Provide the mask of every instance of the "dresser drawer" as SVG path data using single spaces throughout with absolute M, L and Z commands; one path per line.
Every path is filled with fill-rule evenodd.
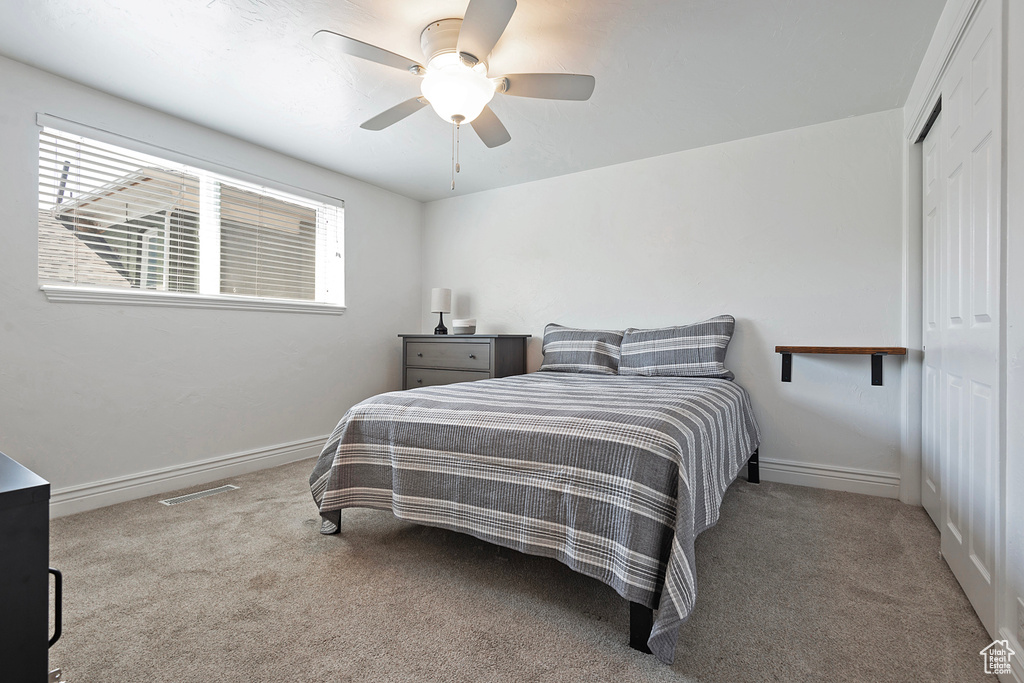
M 489 373 L 484 371 L 473 371 L 445 370 L 421 368 L 406 368 L 406 388 L 412 388 L 441 385 L 485 379 L 490 377 Z
M 488 371 L 490 367 L 490 345 L 486 343 L 438 342 L 408 342 L 406 362 L 408 366 L 476 370 Z

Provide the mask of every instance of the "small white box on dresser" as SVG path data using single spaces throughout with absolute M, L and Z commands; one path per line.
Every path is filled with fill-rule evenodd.
M 465 334 L 472 335 L 476 333 L 476 319 L 453 319 L 452 324 L 453 328 L 451 333 L 456 335 Z

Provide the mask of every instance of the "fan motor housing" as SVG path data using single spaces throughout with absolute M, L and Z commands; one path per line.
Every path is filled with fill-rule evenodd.
M 439 54 L 457 51 L 459 33 L 463 20 L 458 18 L 449 18 L 433 22 L 423 29 L 420 37 L 422 52 L 427 62 Z

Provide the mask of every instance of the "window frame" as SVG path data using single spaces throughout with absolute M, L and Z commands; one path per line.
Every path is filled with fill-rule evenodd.
M 142 262 L 140 266 L 140 276 L 139 289 L 154 291 L 166 291 L 169 277 L 170 262 L 170 243 L 169 236 L 170 212 L 165 217 L 165 225 L 158 227 L 154 226 L 141 231 L 141 246 Z M 154 258 L 154 252 L 153 248 L 155 240 L 159 240 L 159 269 L 159 285 L 164 288 L 150 287 L 151 262 Z
M 119 288 L 85 285 L 42 283 L 38 287 L 48 301 L 56 303 L 84 303 L 131 306 L 171 307 L 342 315 L 347 308 L 345 304 L 312 300 L 288 299 L 217 293 L 168 292 L 141 288 Z M 340 272 L 329 275 L 341 292 L 340 298 L 343 303 L 346 265 L 344 250 L 344 200 L 294 186 L 128 137 L 40 112 L 37 116 L 38 132 L 49 128 L 120 147 L 178 164 L 183 164 L 243 185 L 257 186 L 312 202 L 331 205 L 337 208 L 342 219 L 336 230 L 337 243 L 335 247 L 340 264 Z M 214 240 L 199 227 L 200 250 L 207 249 L 215 242 L 219 248 L 219 227 Z M 325 264 L 319 252 L 314 262 L 318 279 Z M 165 222 L 163 237 L 165 253 L 170 247 L 169 230 Z M 163 279 L 169 277 L 165 258 Z M 318 234 L 317 241 L 327 238 Z M 204 225 L 200 215 L 199 226 Z M 205 236 L 208 244 L 202 244 Z M 219 261 L 219 249 L 215 252 Z

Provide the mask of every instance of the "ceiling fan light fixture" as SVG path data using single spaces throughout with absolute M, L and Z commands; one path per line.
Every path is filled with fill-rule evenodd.
M 420 32 L 420 46 L 426 61 L 420 62 L 327 29 L 318 30 L 312 37 L 317 45 L 351 56 L 401 70 L 421 78 L 421 95 L 399 103 L 363 122 L 359 128 L 374 131 L 382 130 L 402 120 L 430 104 L 441 119 L 451 125 L 452 147 L 452 189 L 455 190 L 455 175 L 460 172 L 459 155 L 461 123 L 470 123 L 473 130 L 486 147 L 493 148 L 509 142 L 512 137 L 488 104 L 496 93 L 521 97 L 555 100 L 587 101 L 594 91 L 595 79 L 591 75 L 560 73 L 515 73 L 488 79 L 488 57 L 503 34 L 517 6 L 517 0 L 468 0 L 464 18 L 446 18 L 433 21 Z
M 430 104 L 436 113 L 447 123 L 456 122 L 456 117 L 461 117 L 460 123 L 468 123 L 474 120 L 493 97 L 495 90 L 495 83 L 486 76 L 486 64 L 480 61 L 473 67 L 467 66 L 455 51 L 435 55 L 428 63 L 421 84 L 422 95 Z

